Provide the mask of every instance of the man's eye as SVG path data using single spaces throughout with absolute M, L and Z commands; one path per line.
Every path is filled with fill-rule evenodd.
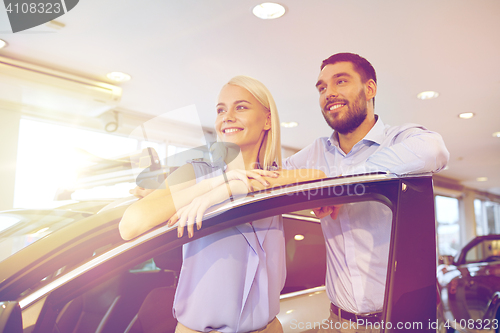
M 318 87 L 318 91 L 321 93 L 322 92 L 327 88 L 323 87 Z
M 225 110 L 221 108 L 218 108 L 217 110 L 217 114 L 220 114 L 224 112 Z
M 345 80 L 339 80 L 338 79 L 337 84 L 342 84 L 348 82 Z

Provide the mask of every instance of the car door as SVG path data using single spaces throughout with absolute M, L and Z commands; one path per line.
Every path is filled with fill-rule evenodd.
M 257 193 L 216 208 L 205 215 L 202 229 L 196 232 L 194 239 L 243 223 L 278 214 L 286 214 L 300 210 L 310 210 L 316 207 L 335 204 L 353 204 L 371 201 L 387 206 L 392 213 L 387 264 L 386 286 L 384 291 L 383 322 L 390 322 L 392 326 L 385 326 L 382 331 L 389 332 L 415 325 L 422 331 L 433 331 L 429 324 L 436 321 L 436 253 L 432 185 L 431 177 L 399 178 L 385 174 L 347 177 L 305 183 Z M 53 330 L 61 311 L 74 300 L 95 290 L 126 273 L 136 266 L 159 254 L 174 250 L 190 240 L 186 237 L 178 239 L 174 229 L 163 225 L 128 242 L 120 243 L 85 261 L 37 289 L 22 294 L 17 297 L 22 313 L 24 332 L 48 332 Z M 300 289 L 286 294 L 285 301 L 294 308 L 287 309 L 282 305 L 286 315 L 295 314 L 295 322 L 290 321 L 284 324 L 284 329 L 294 329 L 295 326 L 303 331 L 315 323 L 324 320 L 328 312 L 328 300 L 322 286 L 316 287 L 325 271 L 321 269 L 310 271 L 311 280 L 302 277 L 302 282 L 287 285 Z M 290 280 L 301 281 L 300 270 L 291 269 Z M 305 256 L 315 265 L 323 260 L 320 255 L 316 262 L 310 254 Z M 289 233 L 295 237 L 302 231 L 292 228 Z M 321 243 L 316 233 L 313 249 Z M 294 248 L 307 249 L 308 242 Z M 318 307 L 307 305 L 305 297 Z

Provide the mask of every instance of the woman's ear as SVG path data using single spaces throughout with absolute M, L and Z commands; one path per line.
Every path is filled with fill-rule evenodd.
M 264 130 L 270 130 L 271 128 L 271 112 L 268 112 L 265 125 L 264 126 Z

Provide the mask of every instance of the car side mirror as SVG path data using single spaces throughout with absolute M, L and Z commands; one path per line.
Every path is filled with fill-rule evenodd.
M 454 263 L 454 257 L 450 255 L 442 255 L 440 256 L 439 257 L 438 264 L 451 265 Z
M 0 302 L 0 333 L 22 333 L 23 331 L 22 318 L 21 311 L 20 307 L 17 302 Z

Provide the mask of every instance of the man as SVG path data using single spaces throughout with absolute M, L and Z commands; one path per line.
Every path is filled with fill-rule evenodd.
M 320 96 L 320 105 L 324 118 L 334 131 L 331 136 L 317 139 L 312 144 L 285 160 L 283 168 L 314 168 L 322 170 L 329 177 L 376 172 L 386 172 L 402 175 L 411 173 L 422 174 L 436 172 L 445 168 L 449 154 L 440 135 L 414 123 L 391 127 L 384 124 L 379 116 L 374 113 L 374 103 L 377 87 L 375 70 L 367 60 L 353 53 L 338 53 L 323 61 L 316 86 Z M 374 323 L 379 322 L 383 304 L 389 247 L 392 213 L 385 205 L 373 201 L 319 208 L 314 211 L 320 217 L 327 248 L 327 265 L 326 286 L 331 305 L 328 331 L 338 332 L 334 327 L 343 327 L 342 332 L 369 332 Z M 348 325 L 362 318 L 366 326 Z

